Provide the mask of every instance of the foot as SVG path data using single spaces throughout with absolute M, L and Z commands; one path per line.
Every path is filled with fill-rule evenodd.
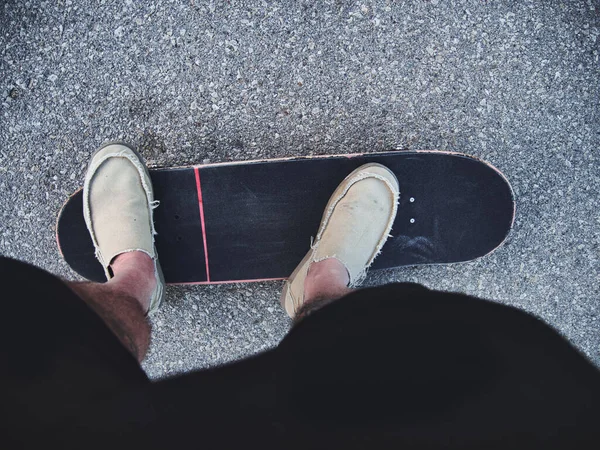
M 315 240 L 308 253 L 286 282 L 280 299 L 289 316 L 293 318 L 302 305 L 320 295 L 333 295 L 351 287 L 357 286 L 364 278 L 367 270 L 381 250 L 388 237 L 395 218 L 399 196 L 399 187 L 395 175 L 383 165 L 373 163 L 361 166 L 344 179 L 333 194 L 328 203 Z M 313 274 L 313 267 L 317 268 L 319 279 Z M 345 280 L 344 286 L 339 284 Z
M 119 272 L 118 268 L 131 258 L 119 256 L 129 253 L 144 253 L 151 260 L 154 279 L 154 285 L 148 299 L 148 309 L 151 314 L 157 310 L 164 296 L 164 283 L 154 244 L 154 229 L 152 211 L 157 204 L 154 200 L 150 177 L 141 156 L 125 144 L 108 144 L 97 151 L 92 158 L 86 175 L 83 196 L 85 221 L 95 247 L 96 256 L 104 268 L 107 280 L 113 279 Z

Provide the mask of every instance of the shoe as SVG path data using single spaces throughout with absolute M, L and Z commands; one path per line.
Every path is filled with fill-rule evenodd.
M 369 267 L 380 252 L 389 235 L 396 215 L 399 198 L 399 185 L 394 173 L 384 166 L 376 163 L 371 163 L 359 167 L 344 179 L 334 192 L 327 205 L 318 231 L 310 250 L 285 283 L 280 302 L 292 319 L 304 302 L 304 282 L 312 263 L 334 257 L 343 264 L 348 271 L 350 282 L 348 287 L 355 287 L 363 281 Z
M 157 311 L 164 297 L 164 280 L 154 244 L 155 231 L 153 221 L 153 209 L 159 204 L 154 199 L 150 176 L 141 155 L 125 143 L 109 143 L 97 150 L 91 159 L 85 179 L 83 191 L 84 213 L 85 222 L 94 244 L 96 257 L 102 265 L 108 281 L 113 277 L 110 265 L 116 256 L 125 252 L 140 251 L 149 255 L 154 261 L 157 284 L 151 299 L 148 314 L 153 313 Z

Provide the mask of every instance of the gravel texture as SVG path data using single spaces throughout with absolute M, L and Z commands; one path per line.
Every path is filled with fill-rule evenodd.
M 487 258 L 460 265 L 408 268 L 371 274 L 368 284 L 410 280 L 438 289 L 466 292 L 523 308 L 549 322 L 596 363 L 600 364 L 599 297 L 600 81 L 599 49 L 600 1 L 566 1 L 331 1 L 67 0 L 37 1 L 5 0 L 0 3 L 0 253 L 36 264 L 62 276 L 76 278 L 59 256 L 54 239 L 55 218 L 62 203 L 82 182 L 89 155 L 105 140 L 124 139 L 138 147 L 151 165 L 159 166 L 300 155 L 382 151 L 393 149 L 439 149 L 464 152 L 486 159 L 503 171 L 512 183 L 517 199 L 517 218 L 507 244 Z M 230 361 L 276 345 L 290 326 L 278 303 L 281 283 L 169 288 L 167 304 L 154 319 L 154 340 L 144 368 L 153 379 Z

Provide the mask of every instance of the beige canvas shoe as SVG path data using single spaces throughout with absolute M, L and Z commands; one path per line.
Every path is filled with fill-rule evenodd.
M 109 265 L 117 255 L 127 252 L 138 251 L 146 253 L 154 260 L 157 285 L 150 301 L 149 314 L 157 311 L 164 296 L 164 280 L 157 257 L 154 241 L 155 233 L 152 210 L 159 204 L 154 199 L 150 176 L 141 155 L 124 143 L 109 143 L 99 149 L 93 156 L 89 165 L 83 188 L 84 218 L 95 248 L 96 257 L 102 265 L 108 280 L 114 277 Z
M 337 188 L 328 202 L 318 231 L 310 250 L 285 283 L 281 298 L 281 302 L 289 316 L 293 318 L 304 302 L 304 282 L 311 264 L 330 258 L 338 259 L 347 269 L 350 281 L 349 286 L 354 288 L 364 279 L 367 270 L 381 250 L 388 237 L 396 215 L 399 196 L 399 186 L 395 175 L 383 165 L 371 163 L 360 167 L 347 176 Z

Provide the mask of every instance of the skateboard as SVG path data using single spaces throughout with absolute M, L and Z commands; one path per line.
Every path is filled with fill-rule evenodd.
M 465 262 L 487 255 L 503 244 L 512 226 L 515 213 L 514 195 L 509 182 L 501 172 L 488 163 L 464 154 L 436 151 L 396 151 L 391 152 L 232 162 L 173 168 L 156 168 L 150 170 L 155 196 L 161 205 L 154 210 L 156 247 L 166 282 L 172 284 L 202 284 L 273 280 L 286 278 L 304 257 L 319 227 L 324 208 L 335 188 L 353 169 L 372 161 L 385 165 L 396 174 L 400 187 L 399 208 L 390 236 L 371 270 L 413 265 Z M 91 281 L 105 281 L 103 269 L 94 256 L 94 248 L 84 222 L 82 193 L 80 189 L 66 201 L 57 218 L 57 243 L 62 256 L 74 271 Z

